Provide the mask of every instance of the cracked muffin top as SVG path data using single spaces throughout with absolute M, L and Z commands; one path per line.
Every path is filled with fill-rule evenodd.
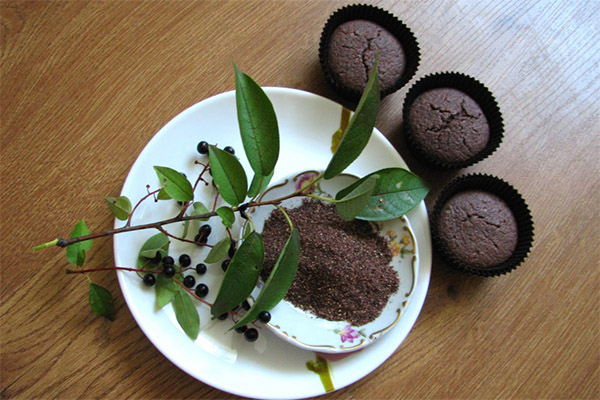
M 338 26 L 332 34 L 329 42 L 327 60 L 333 77 L 343 86 L 360 93 L 364 90 L 376 55 L 378 56 L 378 72 L 381 91 L 385 92 L 390 89 L 400 80 L 405 69 L 406 63 L 405 53 L 400 42 L 393 34 L 374 22 L 359 19 L 346 22 Z
M 429 90 L 419 95 L 413 102 L 409 110 L 407 123 L 416 146 L 434 160 L 441 162 L 451 163 L 460 162 L 468 160 L 484 150 L 489 140 L 490 130 L 486 117 L 479 105 L 465 93 L 457 89 L 444 87 Z
M 495 267 L 510 257 L 515 250 L 518 239 L 518 228 L 514 214 L 505 201 L 495 194 L 481 190 L 466 190 L 451 197 L 441 208 L 438 221 L 438 235 L 448 252 L 461 262 L 472 267 L 485 268 Z

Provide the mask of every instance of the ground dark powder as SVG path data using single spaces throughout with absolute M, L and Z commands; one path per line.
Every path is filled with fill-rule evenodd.
M 335 205 L 313 200 L 304 200 L 301 206 L 286 210 L 294 225 L 300 231 L 302 244 L 298 270 L 286 298 L 291 303 L 324 319 L 335 321 L 347 321 L 356 326 L 360 326 L 372 321 L 381 313 L 391 295 L 398 290 L 399 280 L 397 273 L 390 265 L 392 254 L 385 239 L 377 234 L 370 223 L 358 220 L 344 221 L 336 213 Z M 264 280 L 273 268 L 290 232 L 289 225 L 281 212 L 275 210 L 266 221 L 262 232 L 265 248 L 265 262 L 261 274 Z

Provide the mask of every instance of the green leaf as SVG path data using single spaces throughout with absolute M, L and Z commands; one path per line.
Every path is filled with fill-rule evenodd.
M 324 173 L 324 179 L 330 179 L 338 175 L 358 157 L 368 143 L 375 124 L 380 102 L 380 91 L 377 73 L 377 58 L 374 64 L 365 89 L 362 95 L 356 110 L 350 121 L 350 122 L 338 147 L 328 165 Z
M 88 301 L 91 308 L 95 313 L 99 315 L 107 318 L 112 321 L 114 320 L 114 305 L 112 297 L 109 291 L 105 288 L 90 281 L 89 284 L 89 296 Z
M 231 245 L 231 239 L 227 236 L 217 243 L 211 250 L 203 262 L 211 264 L 215 263 L 221 260 L 227 254 L 229 249 Z
M 376 182 L 379 177 L 378 175 L 371 175 L 355 187 L 347 194 L 336 201 L 336 209 L 339 216 L 346 221 L 350 221 L 360 214 L 367 204 L 371 194 L 375 188 Z
M 212 145 L 209 145 L 209 157 L 213 179 L 220 194 L 223 199 L 232 206 L 236 206 L 242 202 L 246 197 L 248 184 L 246 175 L 243 168 L 235 156 Z
M 189 220 L 185 220 L 183 224 L 183 231 L 181 237 L 181 238 L 185 239 L 187 236 L 188 235 L 189 227 L 191 221 Z
M 77 264 L 80 268 L 84 264 L 86 256 L 85 252 L 91 249 L 92 245 L 92 240 L 86 240 L 86 241 L 75 243 L 66 247 L 66 254 L 68 261 L 72 264 Z M 70 237 L 74 238 L 91 234 L 87 227 L 84 220 L 80 220 L 76 225 L 72 232 Z
M 344 132 L 341 128 L 335 131 L 332 137 L 332 143 L 330 148 L 333 155 L 336 152 L 343 137 Z
M 403 168 L 387 168 L 375 172 L 361 179 L 337 193 L 336 199 L 341 199 L 360 185 L 366 180 L 375 175 L 380 176 L 377 180 L 373 191 L 369 198 L 367 205 L 357 217 L 359 219 L 375 221 L 382 221 L 397 218 L 409 212 L 423 200 L 429 191 L 429 187 L 422 179 Z
M 195 340 L 198 337 L 200 325 L 200 320 L 198 312 L 188 293 L 182 289 L 177 291 L 173 299 L 173 305 L 177 321 L 186 334 L 191 338 Z
M 167 236 L 162 233 L 158 233 L 147 240 L 142 246 L 138 254 L 137 265 L 138 268 L 143 269 L 141 268 L 148 269 L 147 265 L 157 265 L 149 261 L 155 257 L 158 251 L 163 257 L 167 255 L 170 242 Z
M 258 233 L 252 232 L 242 243 L 231 260 L 222 282 L 217 296 L 211 309 L 212 315 L 218 316 L 233 309 L 247 298 L 255 287 L 264 261 L 264 250 L 262 238 Z
M 171 197 L 166 191 L 164 188 L 161 188 L 157 195 L 157 199 L 160 200 L 170 200 L 171 198 Z
M 128 220 L 131 210 L 131 203 L 129 199 L 125 196 L 121 196 L 117 198 L 113 197 L 106 197 L 105 199 L 109 209 L 114 215 L 117 219 L 122 220 Z
M 263 192 L 268 186 L 272 178 L 274 171 L 272 171 L 268 176 L 264 176 L 256 174 L 254 176 L 248 191 L 248 197 L 252 198 Z
M 196 230 L 198 225 L 199 221 L 208 221 L 209 218 L 198 218 L 200 219 L 188 220 L 184 221 L 184 229 L 181 237 L 186 238 L 189 231 L 190 227 L 194 230 Z M 195 215 L 201 215 L 209 213 L 209 211 L 206 207 L 202 202 L 195 202 L 192 204 L 191 211 L 187 214 L 192 216 Z
M 235 221 L 235 215 L 233 211 L 230 207 L 229 207 L 224 206 L 219 208 L 216 211 L 217 213 L 221 218 L 223 225 L 229 228 L 232 228 L 233 224 Z
M 161 185 L 165 192 L 172 198 L 181 202 L 185 202 L 193 200 L 193 189 L 191 184 L 183 174 L 175 170 L 168 167 L 154 166 Z
M 243 235 L 242 239 L 247 239 L 253 231 L 253 228 L 251 223 L 247 223 L 244 229 Z
M 268 97 L 259 85 L 251 78 L 242 72 L 234 65 L 236 85 L 236 104 L 241 137 L 246 155 L 253 170 L 257 175 L 266 176 L 270 175 L 273 171 L 279 155 L 279 133 L 276 115 L 272 104 Z
M 160 308 L 162 308 L 169 303 L 173 299 L 175 295 L 179 290 L 180 286 L 171 279 L 173 278 L 167 278 L 162 274 L 158 274 L 157 277 L 155 287 L 155 291 L 157 306 Z
M 231 329 L 247 324 L 255 320 L 261 311 L 269 311 L 279 303 L 286 295 L 291 285 L 298 266 L 301 245 L 299 231 L 294 227 L 275 265 L 264 286 L 252 307 Z
M 193 209 L 190 215 L 201 215 L 206 214 L 210 212 L 205 205 L 201 202 L 194 202 L 192 205 Z M 208 221 L 209 218 L 200 218 L 202 219 L 197 219 L 200 221 Z

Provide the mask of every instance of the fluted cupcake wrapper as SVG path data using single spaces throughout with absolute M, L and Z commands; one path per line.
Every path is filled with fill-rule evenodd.
M 431 215 L 431 231 L 434 248 L 442 257 L 447 264 L 454 268 L 464 272 L 487 277 L 496 276 L 508 273 L 517 268 L 527 257 L 533 244 L 534 234 L 533 220 L 529 209 L 524 199 L 514 187 L 505 181 L 495 176 L 484 174 L 470 174 L 456 178 L 445 187 L 439 195 Z M 518 234 L 517 245 L 511 256 L 497 266 L 485 268 L 480 268 L 468 265 L 456 258 L 448 249 L 440 237 L 439 228 L 439 220 L 442 207 L 453 195 L 468 190 L 481 190 L 493 193 L 505 201 L 516 219 Z
M 362 92 L 350 89 L 336 80 L 327 62 L 329 44 L 331 36 L 337 27 L 346 22 L 354 20 L 366 20 L 377 24 L 384 28 L 396 37 L 404 50 L 406 62 L 404 72 L 396 84 L 386 90 L 381 91 L 382 98 L 398 90 L 409 82 L 416 72 L 420 61 L 420 52 L 418 43 L 414 34 L 403 22 L 390 12 L 376 6 L 365 4 L 351 4 L 343 7 L 335 11 L 328 19 L 321 33 L 319 52 L 319 60 L 327 80 L 332 87 L 341 95 L 351 101 L 356 102 L 360 99 Z
M 490 156 L 499 146 L 503 140 L 504 130 L 503 118 L 498 104 L 490 90 L 478 80 L 470 76 L 457 72 L 441 72 L 424 76 L 412 85 L 405 98 L 403 106 L 403 128 L 408 148 L 418 159 L 432 167 L 443 169 L 458 169 L 470 166 Z M 488 142 L 483 150 L 467 160 L 450 163 L 434 158 L 421 148 L 416 141 L 410 128 L 409 119 L 409 113 L 411 105 L 419 95 L 429 90 L 439 88 L 451 88 L 456 89 L 466 94 L 474 100 L 482 110 L 488 122 L 490 134 Z

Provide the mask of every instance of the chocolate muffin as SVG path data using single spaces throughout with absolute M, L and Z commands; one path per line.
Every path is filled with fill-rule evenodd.
M 443 163 L 458 163 L 466 161 L 476 156 L 486 148 L 490 135 L 490 128 L 485 115 L 480 106 L 467 94 L 457 89 L 448 87 L 443 87 L 426 91 L 418 96 L 413 102 L 409 110 L 407 123 L 415 145 L 435 161 Z
M 532 217 L 526 202 L 514 187 L 500 178 L 485 174 L 469 174 L 453 179 L 440 193 L 431 214 L 431 231 L 434 248 L 446 263 L 457 270 L 481 276 L 492 277 L 511 272 L 525 260 L 533 244 L 534 229 Z
M 333 76 L 342 85 L 353 91 L 360 92 L 364 90 L 376 56 L 378 56 L 378 72 L 381 91 L 388 91 L 395 86 L 404 73 L 406 61 L 405 53 L 399 40 L 390 32 L 376 23 L 366 20 L 352 20 L 339 25 L 334 31 L 329 41 L 327 61 Z
M 504 127 L 501 113 L 495 98 L 485 85 L 470 76 L 455 72 L 442 72 L 421 77 L 409 90 L 403 103 L 403 128 L 408 149 L 421 161 L 433 167 L 447 169 L 456 169 L 471 166 L 492 154 L 499 146 L 503 138 Z
M 516 219 L 507 203 L 497 195 L 483 190 L 469 190 L 456 194 L 444 203 L 441 209 L 437 223 L 439 238 L 449 253 L 461 262 L 469 266 L 479 268 L 489 268 L 499 265 L 510 257 L 515 250 L 518 239 L 518 231 Z
M 393 14 L 377 6 L 365 4 L 351 4 L 338 9 L 330 16 L 322 30 L 319 47 L 319 60 L 328 83 L 348 101 L 357 102 L 363 93 L 376 56 L 378 60 L 378 70 L 381 98 L 395 92 L 407 83 L 417 71 L 420 59 L 420 53 L 417 40 L 411 30 Z

